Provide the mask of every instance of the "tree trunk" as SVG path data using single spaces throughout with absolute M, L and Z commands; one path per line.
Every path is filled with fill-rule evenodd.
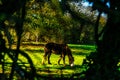
M 120 12 L 118 13 L 109 13 L 108 16 L 107 22 L 105 28 L 102 39 L 103 40 L 99 41 L 99 45 L 97 45 L 97 51 L 90 54 L 84 62 L 87 62 L 83 64 L 85 64 L 89 65 L 89 67 L 85 73 L 85 76 L 86 80 L 119 80 L 120 78 L 119 73 L 120 75 L 120 71 L 118 70 L 120 66 L 118 66 L 120 55 L 120 25 L 119 27 L 120 23 L 120 18 L 119 14 Z

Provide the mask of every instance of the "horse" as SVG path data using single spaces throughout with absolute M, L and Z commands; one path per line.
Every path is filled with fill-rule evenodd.
M 44 62 L 47 58 L 48 56 L 48 64 L 51 64 L 50 59 L 51 53 L 54 53 L 60 55 L 60 57 L 58 61 L 58 64 L 60 64 L 61 59 L 63 59 L 63 63 L 65 66 L 65 57 L 67 54 L 69 61 L 69 65 L 72 66 L 74 65 L 74 56 L 73 58 L 72 53 L 70 49 L 67 44 L 63 44 L 51 43 L 47 43 L 44 48 L 44 54 L 42 64 L 44 64 Z

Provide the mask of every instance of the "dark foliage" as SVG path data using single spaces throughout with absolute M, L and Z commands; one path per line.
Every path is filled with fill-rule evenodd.
M 3 38 L 2 40 L 2 38 L 1 34 L 0 35 L 0 54 L 3 53 L 1 54 L 6 54 L 11 58 L 13 62 L 9 64 L 13 65 L 10 67 L 12 68 L 9 76 L 9 80 L 13 80 L 15 70 L 16 72 L 18 71 L 19 76 L 20 74 L 20 77 L 25 77 L 27 80 L 29 77 L 29 80 L 34 80 L 34 78 L 35 74 L 31 74 L 35 72 L 35 71 L 35 69 L 32 62 L 31 58 L 25 53 L 21 51 L 20 50 L 20 43 L 22 31 L 24 19 L 26 14 L 25 6 L 26 4 L 26 0 L 1 0 L 0 9 L 0 33 L 3 31 L 8 40 L 9 45 L 9 49 L 8 50 L 5 46 L 6 43 Z M 14 16 L 16 12 L 15 26 L 14 26 L 16 31 L 17 37 L 17 42 L 16 46 L 17 44 L 16 48 L 17 46 L 16 50 L 12 50 L 11 47 L 11 43 L 12 45 L 11 41 L 12 39 L 10 38 L 12 38 L 8 31 L 8 27 L 6 27 L 5 22 L 7 20 L 11 17 L 13 17 L 13 14 Z M 18 62 L 18 56 L 19 54 L 23 55 L 28 61 L 28 64 L 29 62 L 31 68 L 33 68 L 30 70 L 34 70 L 34 71 L 30 72 L 28 72 L 24 69 L 22 69 L 22 67 L 18 65 L 17 60 Z M 4 56 L 1 58 L 3 58 L 2 62 L 3 60 L 2 68 L 4 68 Z M 21 75 L 23 73 L 21 73 L 19 74 L 20 73 L 19 72 L 22 72 L 26 75 Z M 4 70 L 3 71 L 3 75 L 5 75 Z M 10 55 L 14 53 L 15 53 L 14 55 Z M 22 62 L 21 64 L 23 64 Z
M 120 55 L 120 36 L 119 38 L 120 33 L 120 31 L 119 33 L 120 27 L 117 25 L 120 25 L 120 7 L 117 5 L 120 5 L 120 2 L 117 0 L 103 0 L 105 1 L 101 0 L 90 0 L 88 1 L 93 2 L 93 10 L 98 10 L 99 12 L 98 18 L 96 22 L 95 29 L 95 36 L 97 47 L 97 48 L 96 52 L 92 52 L 88 57 L 87 56 L 83 63 L 83 67 L 86 67 L 87 70 L 86 70 L 84 74 L 85 74 L 85 75 L 84 79 L 89 80 L 119 80 L 120 78 L 119 64 L 118 66 Z M 102 12 L 106 13 L 108 18 L 107 21 L 107 22 L 101 34 L 102 34 L 102 38 L 100 41 L 99 37 L 101 37 L 99 33 L 98 35 L 99 19 L 99 17 Z M 105 4 L 107 4 L 108 2 L 109 6 Z

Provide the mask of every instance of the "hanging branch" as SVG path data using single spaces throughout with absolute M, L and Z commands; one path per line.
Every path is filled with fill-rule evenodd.
M 98 34 L 99 36 L 98 32 L 99 22 L 102 12 L 99 12 L 98 17 L 97 15 L 97 19 L 95 23 L 95 29 L 94 27 L 95 33 L 95 41 L 97 46 L 99 46 L 99 38 Z
M 94 27 L 95 31 L 95 41 L 97 46 L 99 46 L 99 42 L 100 44 L 99 39 L 99 38 L 102 34 L 104 31 L 104 27 L 103 30 L 98 34 L 99 21 L 102 13 L 103 11 L 104 13 L 107 8 L 108 10 L 108 6 L 106 6 L 107 0 L 103 1 L 105 2 L 99 2 L 101 1 L 96 2 L 96 0 L 93 5 L 93 10 L 96 9 L 97 9 L 99 13 L 97 17 L 97 19 L 95 23 L 95 29 Z M 100 7 L 98 6 L 102 7 L 101 5 L 103 5 L 103 7 L 106 9 L 98 8 Z M 102 4 L 100 5 L 98 5 L 100 6 L 96 5 L 98 3 Z M 106 12 L 107 12 L 107 11 L 106 10 Z
M 14 68 L 17 62 L 19 53 L 20 45 L 21 37 L 23 30 L 22 32 L 23 26 L 23 24 L 25 16 L 25 10 L 26 0 L 24 1 L 23 2 L 21 1 L 20 0 L 21 8 L 17 10 L 19 10 L 18 13 L 18 20 L 16 24 L 16 28 L 17 38 L 17 46 L 15 56 L 16 59 L 14 61 L 12 65 L 12 67 L 10 75 L 10 80 L 14 79 L 13 78 L 14 70 Z

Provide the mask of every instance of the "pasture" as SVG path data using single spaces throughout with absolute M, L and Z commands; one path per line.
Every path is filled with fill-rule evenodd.
M 72 44 L 68 44 L 68 46 L 69 46 L 71 50 L 75 61 L 74 62 L 74 66 L 72 67 L 71 68 L 68 64 L 68 58 L 66 55 L 66 66 L 63 65 L 63 61 L 62 59 L 59 66 L 58 64 L 58 60 L 60 56 L 61 55 L 58 55 L 52 54 L 50 58 L 52 64 L 47 64 L 47 60 L 45 65 L 42 64 L 42 61 L 44 53 L 44 44 L 39 44 L 31 43 L 27 44 L 29 43 L 25 43 L 21 45 L 21 50 L 25 51 L 30 57 L 32 60 L 35 67 L 37 71 L 37 74 L 40 75 L 44 76 L 45 78 L 45 76 L 56 77 L 69 77 L 74 74 L 79 73 L 83 70 L 81 67 L 83 60 L 86 56 L 90 54 L 90 52 L 95 51 L 95 46 L 91 45 L 84 45 Z M 25 62 L 26 62 L 26 59 L 24 57 L 20 56 L 19 58 Z M 7 62 L 11 62 L 10 58 L 9 60 L 8 58 L 7 61 Z M 12 47 L 15 48 L 15 45 Z M 7 59 L 7 55 L 6 57 Z
M 67 65 L 65 66 L 64 67 L 62 59 L 61 61 L 61 65 L 58 65 L 57 63 L 60 55 L 58 55 L 52 54 L 50 59 L 52 64 L 51 65 L 47 64 L 47 60 L 45 65 L 42 65 L 42 61 L 44 52 L 44 44 L 31 44 L 33 45 L 29 44 L 30 45 L 24 44 L 21 49 L 25 51 L 27 53 L 28 53 L 32 60 L 37 70 L 37 73 L 45 76 L 57 76 L 55 77 L 60 76 L 69 77 L 71 75 L 76 73 L 80 73 L 82 71 L 81 67 L 83 60 L 86 56 L 90 54 L 90 52 L 95 51 L 95 46 L 91 45 L 84 45 L 72 44 L 68 44 L 68 46 L 69 46 L 71 50 L 75 61 L 74 62 L 74 67 L 72 67 L 68 66 L 68 57 L 66 55 L 66 63 Z

